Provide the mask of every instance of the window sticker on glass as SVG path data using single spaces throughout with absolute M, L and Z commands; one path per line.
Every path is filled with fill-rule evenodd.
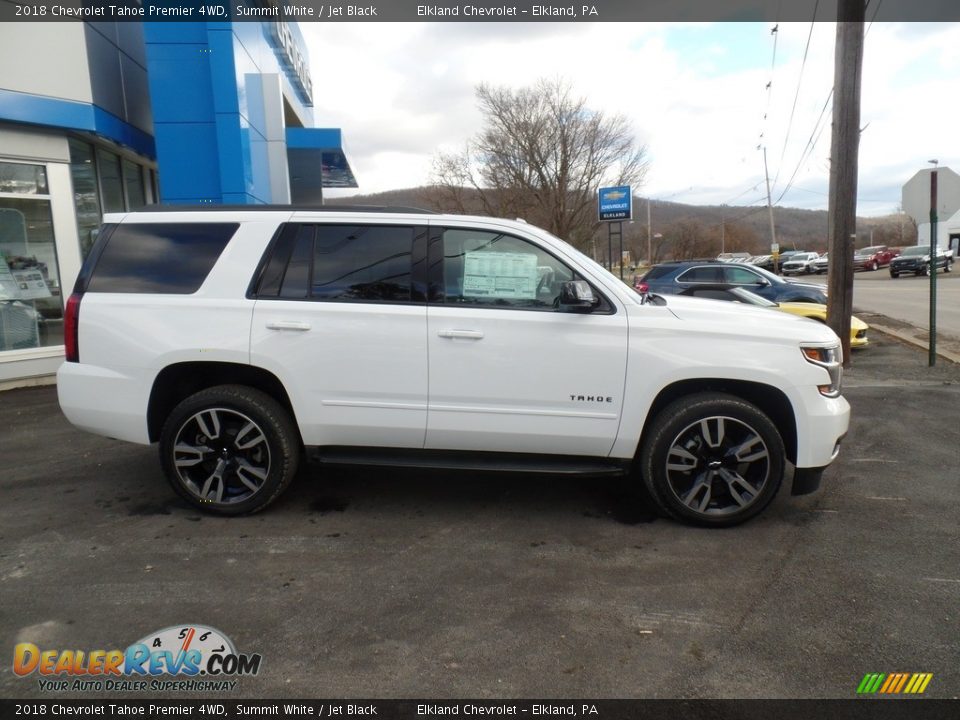
M 463 297 L 511 299 L 536 299 L 536 289 L 539 276 L 536 254 L 480 251 L 465 253 L 463 288 Z

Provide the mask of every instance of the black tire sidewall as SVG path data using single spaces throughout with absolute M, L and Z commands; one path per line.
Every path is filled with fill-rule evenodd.
M 165 421 L 160 437 L 159 448 L 161 464 L 168 481 L 176 492 L 191 505 L 206 512 L 219 515 L 242 515 L 260 511 L 272 503 L 289 484 L 296 472 L 300 451 L 298 434 L 286 410 L 269 395 L 253 388 L 239 385 L 223 385 L 209 388 L 189 396 L 178 404 Z M 270 469 L 262 487 L 251 497 L 235 504 L 219 505 L 203 502 L 187 489 L 180 480 L 174 463 L 173 444 L 182 425 L 194 414 L 208 407 L 221 407 L 243 413 L 258 425 L 267 439 L 270 453 Z
M 776 427 L 769 417 L 752 404 L 733 396 L 722 393 L 701 393 L 677 400 L 662 410 L 654 420 L 651 431 L 645 438 L 639 456 L 641 474 L 648 491 L 666 513 L 676 518 L 692 524 L 710 527 L 731 527 L 742 523 L 761 513 L 777 495 L 784 479 L 785 469 L 785 451 L 783 441 Z M 679 500 L 670 489 L 665 470 L 666 456 L 673 441 L 682 430 L 699 419 L 717 415 L 723 415 L 741 421 L 758 433 L 766 444 L 770 455 L 769 477 L 757 500 L 745 510 L 721 516 L 707 516 L 692 511 Z

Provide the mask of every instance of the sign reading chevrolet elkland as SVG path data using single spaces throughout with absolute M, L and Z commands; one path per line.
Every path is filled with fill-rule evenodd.
M 615 221 L 630 220 L 632 216 L 632 195 L 630 186 L 619 186 L 615 187 L 600 188 L 598 192 L 598 217 L 600 221 Z

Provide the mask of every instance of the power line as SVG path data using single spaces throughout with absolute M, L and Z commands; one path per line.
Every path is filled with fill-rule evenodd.
M 812 36 L 816 21 L 816 17 L 819 5 L 819 0 L 816 0 L 807 40 L 797 83 L 797 86 L 782 150 L 781 156 L 773 183 L 774 188 L 778 180 L 785 156 L 791 133 L 793 122 L 801 88 L 805 67 L 808 57 Z

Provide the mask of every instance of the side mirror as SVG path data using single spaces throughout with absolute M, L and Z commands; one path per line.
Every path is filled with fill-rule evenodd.
M 560 300 L 560 308 L 572 312 L 590 312 L 600 304 L 600 300 L 594 293 L 591 287 L 586 281 L 580 280 L 566 281 L 561 285 Z

